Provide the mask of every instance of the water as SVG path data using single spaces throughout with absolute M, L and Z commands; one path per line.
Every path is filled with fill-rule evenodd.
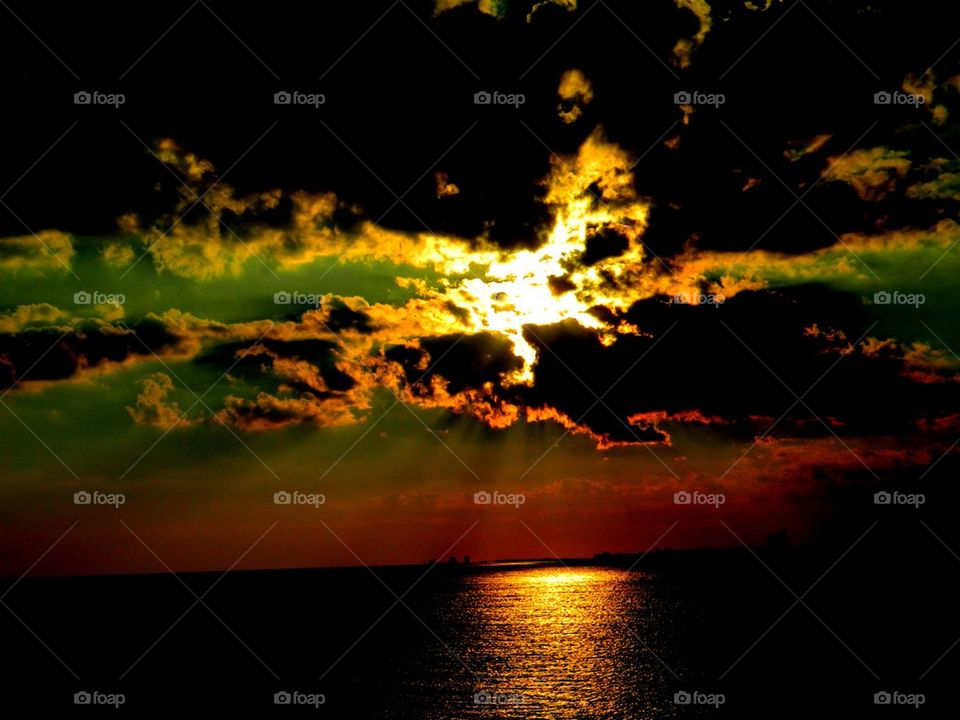
M 655 718 L 673 715 L 671 672 L 687 671 L 680 659 L 681 616 L 668 600 L 663 583 L 643 573 L 600 567 L 516 565 L 465 571 L 426 567 L 230 573 L 204 596 L 218 575 L 184 575 L 185 581 L 210 609 L 203 607 L 172 575 L 25 580 L 8 596 L 11 607 L 43 639 L 57 658 L 11 617 L 7 624 L 10 687 L 36 687 L 35 701 L 55 707 L 71 706 L 74 691 L 125 692 L 127 711 L 150 706 L 219 705 L 272 708 L 275 692 L 323 693 L 323 711 L 335 717 L 424 718 L 522 717 L 535 718 Z
M 913 590 L 929 573 L 921 554 L 896 577 L 884 572 L 890 555 L 880 553 L 872 564 L 863 556 L 820 584 L 808 600 L 814 613 L 793 605 L 795 598 L 748 552 L 665 554 L 640 572 L 587 564 L 566 567 L 541 563 L 477 568 L 405 567 L 232 572 L 221 574 L 164 575 L 23 580 L 3 599 L 13 613 L 0 613 L 0 672 L 4 717 L 27 717 L 43 710 L 72 715 L 74 692 L 124 693 L 126 705 L 109 716 L 143 717 L 155 711 L 240 711 L 271 717 L 284 710 L 273 703 L 276 693 L 322 694 L 324 702 L 311 717 L 441 720 L 465 718 L 652 719 L 679 717 L 806 717 L 823 706 L 858 717 L 873 711 L 873 693 L 885 687 L 927 690 L 931 709 L 938 698 L 952 698 L 937 685 L 960 671 L 960 661 L 950 654 L 922 686 L 915 679 L 955 638 L 956 630 L 944 633 L 940 618 L 952 604 L 948 595 Z M 765 554 L 765 559 L 791 587 L 807 588 L 836 557 L 836 553 Z M 676 692 L 724 693 L 723 707 L 676 705 Z M 893 610 L 912 618 L 909 632 L 894 633 Z
M 672 623 L 669 610 L 657 595 L 654 581 L 641 574 L 606 568 L 544 568 L 486 572 L 461 578 L 440 597 L 434 612 L 424 613 L 445 631 L 445 638 L 424 655 L 411 654 L 406 680 L 411 686 L 442 689 L 442 707 L 424 708 L 423 718 L 446 718 L 454 708 L 461 717 L 515 717 L 518 713 L 533 718 L 622 717 L 661 717 L 669 688 L 670 672 L 648 647 L 666 645 Z M 485 692 L 503 704 L 483 703 Z M 450 672 L 450 657 L 460 666 L 460 672 Z

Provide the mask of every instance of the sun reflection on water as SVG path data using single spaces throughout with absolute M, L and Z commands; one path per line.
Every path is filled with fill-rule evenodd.
M 536 575 L 525 579 L 534 584 L 547 583 L 559 583 L 582 582 L 589 578 L 589 574 L 569 571 L 558 571 L 551 574 L 545 575 Z
M 643 575 L 610 568 L 543 568 L 482 572 L 468 579 L 467 598 L 470 634 L 462 648 L 481 681 L 475 691 L 522 696 L 522 704 L 511 706 L 481 705 L 477 716 L 547 718 L 637 718 L 663 716 L 664 707 L 650 715 L 663 701 L 667 672 L 644 646 L 661 643 L 661 627 Z

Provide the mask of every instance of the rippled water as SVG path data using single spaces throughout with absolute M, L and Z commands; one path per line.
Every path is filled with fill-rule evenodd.
M 665 601 L 651 577 L 618 569 L 537 567 L 528 569 L 510 568 L 461 577 L 431 602 L 435 607 L 414 608 L 436 634 L 431 645 L 421 647 L 415 656 L 402 659 L 411 684 L 423 690 L 422 700 L 432 696 L 436 702 L 424 702 L 420 717 L 657 718 L 672 716 L 671 671 L 659 659 L 671 645 L 679 622 L 678 610 Z
M 906 617 L 919 624 L 938 593 L 915 594 L 915 583 L 888 583 L 887 556 L 833 578 L 815 597 L 809 612 L 790 612 L 791 595 L 750 553 L 708 553 L 665 557 L 647 564 L 648 573 L 595 566 L 399 567 L 237 572 L 229 574 L 161 575 L 23 580 L 12 591 L 12 612 L 0 628 L 0 717 L 35 717 L 41 708 L 56 716 L 72 716 L 74 693 L 85 688 L 126 694 L 128 717 L 146 717 L 160 706 L 172 714 L 206 707 L 218 716 L 234 714 L 277 717 L 276 692 L 322 693 L 326 700 L 316 717 L 432 720 L 470 718 L 644 719 L 683 717 L 815 717 L 827 707 L 837 717 L 871 717 L 874 694 L 883 687 L 913 689 L 923 661 L 941 656 L 955 636 L 946 637 L 935 617 L 901 640 L 887 632 L 891 617 Z M 793 587 L 819 575 L 836 554 L 770 559 Z M 954 699 L 955 665 L 945 668 L 928 690 L 931 702 Z M 706 703 L 674 705 L 676 692 L 723 693 L 722 708 Z M 208 612 L 191 611 L 183 581 L 199 595 L 214 585 Z M 27 704 L 24 713 L 5 712 L 4 700 Z M 879 687 L 866 665 L 882 668 L 884 685 Z M 907 668 L 898 677 L 889 670 L 893 659 Z M 75 679 L 58 659 L 78 669 Z M 28 630 L 37 627 L 43 643 Z M 941 609 L 953 600 L 943 595 Z
M 30 633 L 6 626 L 16 644 L 10 648 L 12 684 L 36 688 L 24 697 L 41 698 L 55 712 L 72 708 L 73 693 L 87 687 L 125 692 L 132 712 L 159 702 L 171 707 L 220 707 L 229 702 L 274 717 L 273 695 L 280 690 L 324 694 L 323 717 L 446 720 L 462 718 L 669 718 L 679 713 L 672 693 L 704 673 L 693 596 L 686 581 L 604 567 L 519 565 L 467 569 L 407 567 L 234 573 L 215 589 L 210 614 L 184 612 L 188 600 L 179 581 L 168 575 L 27 581 L 17 586 L 17 611 L 55 640 L 57 653 L 83 669 L 82 681 L 76 682 Z M 202 592 L 218 579 L 213 575 L 188 577 Z M 71 614 L 62 613 L 63 597 L 70 597 Z M 122 683 L 116 678 L 142 657 Z

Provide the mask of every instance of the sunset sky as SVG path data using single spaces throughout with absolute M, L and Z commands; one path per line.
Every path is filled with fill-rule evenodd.
M 958 257 L 960 66 L 947 29 L 918 10 L 853 2 L 825 24 L 801 3 L 667 0 L 646 7 L 562 0 L 539 3 L 441 1 L 318 11 L 315 26 L 284 27 L 280 12 L 262 22 L 224 10 L 228 30 L 199 5 L 162 37 L 182 11 L 164 10 L 105 45 L 64 25 L 44 33 L 48 48 L 19 25 L 8 24 L 0 216 L 1 574 L 20 575 L 65 532 L 36 574 L 154 572 L 176 570 L 226 569 L 266 532 L 239 567 L 290 567 L 423 562 L 446 553 L 489 560 L 735 544 L 722 519 L 749 543 L 781 529 L 805 542 L 836 521 L 836 498 L 904 476 L 916 480 L 953 447 L 960 427 Z M 680 490 L 724 494 L 721 508 L 676 506 Z M 124 93 L 120 108 L 75 105 L 74 92 Z M 323 93 L 319 107 L 274 105 L 274 92 Z M 475 505 L 477 491 L 523 494 L 522 507 Z M 124 494 L 122 507 L 76 505 L 78 491 Z M 277 491 L 324 494 L 319 507 L 275 505 Z M 477 92 L 523 94 L 523 105 L 474 104 Z M 801 70 L 785 59 L 818 48 Z M 211 32 L 224 41 L 215 46 L 197 41 Z

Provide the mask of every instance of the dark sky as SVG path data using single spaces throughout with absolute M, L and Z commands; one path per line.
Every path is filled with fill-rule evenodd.
M 44 511 L 72 513 L 71 494 L 91 483 L 130 494 L 133 519 L 167 537 L 180 567 L 213 568 L 230 561 L 223 549 L 277 509 L 265 499 L 292 481 L 330 493 L 329 515 L 363 540 L 379 562 L 421 561 L 478 512 L 470 498 L 484 486 L 529 493 L 524 518 L 563 540 L 562 554 L 635 549 L 672 522 L 677 487 L 730 492 L 727 516 L 759 538 L 784 526 L 807 540 L 848 513 L 843 494 L 917 479 L 950 451 L 958 430 L 957 211 L 960 200 L 960 61 L 953 17 L 941 2 L 826 2 L 716 3 L 702 19 L 680 0 L 553 3 L 511 2 L 502 18 L 471 2 L 435 15 L 433 2 L 293 3 L 107 3 L 51 9 L 20 1 L 0 8 L 0 382 L 16 415 L 0 413 L 0 448 L 13 459 L 9 514 L 18 518 L 18 560 L 46 546 Z M 527 532 L 488 523 L 468 551 L 476 557 L 540 554 Z M 342 558 L 299 542 L 313 531 L 293 523 L 288 551 L 262 562 L 282 566 L 337 563 Z M 221 543 L 200 554 L 175 542 L 205 524 L 204 508 L 219 501 Z M 672 539 L 680 547 L 726 544 L 730 536 L 707 513 Z M 586 77 L 591 94 L 572 123 L 558 87 L 572 69 Z M 320 108 L 274 104 L 280 90 L 324 94 Z M 523 94 L 522 107 L 474 104 L 481 90 Z M 74 104 L 81 91 L 124 94 L 120 108 Z M 877 91 L 924 97 L 923 107 L 877 105 Z M 678 105 L 680 91 L 724 96 L 720 107 Z M 171 498 L 191 509 L 182 515 L 136 498 Z M 76 301 L 84 292 L 121 293 L 122 303 Z M 142 568 L 141 558 L 116 556 L 117 571 Z M 74 558 L 58 566 L 83 572 L 104 571 Z M 221 383 L 200 407 L 192 392 Z M 192 207 L 194 192 L 208 192 L 208 208 Z M 390 549 L 376 543 L 387 532 L 398 533 Z M 404 403 L 379 426 L 394 398 Z M 291 291 L 314 300 L 280 302 Z
M 149 187 L 168 178 L 135 138 L 170 137 L 224 171 L 276 122 L 280 122 L 228 175 L 242 192 L 272 187 L 335 191 L 379 216 L 437 160 L 476 120 L 481 124 L 444 158 L 448 171 L 471 182 L 457 202 L 438 208 L 429 173 L 404 200 L 430 228 L 474 235 L 485 219 L 497 217 L 496 236 L 506 244 L 525 242 L 523 228 L 540 219 L 529 188 L 548 168 L 543 143 L 560 154 L 579 146 L 582 130 L 553 122 L 556 83 L 563 70 L 579 66 L 594 83 L 596 97 L 583 123 L 603 123 L 610 137 L 639 156 L 680 117 L 670 100 L 676 90 L 697 88 L 726 94 L 721 111 L 700 112 L 677 154 L 656 146 L 639 166 L 638 190 L 657 197 L 659 217 L 647 241 L 667 254 L 697 230 L 718 247 L 736 246 L 739 236 L 759 234 L 793 198 L 719 122 L 725 122 L 795 189 L 815 178 L 817 168 L 785 164 L 781 154 L 789 140 L 833 132 L 835 150 L 851 145 L 878 119 L 870 137 L 876 145 L 893 139 L 907 114 L 893 109 L 879 115 L 871 99 L 877 89 L 898 87 L 907 72 L 920 73 L 953 43 L 952 22 L 937 22 L 944 5 L 932 2 L 810 2 L 829 30 L 804 5 L 764 13 L 748 11 L 736 3 L 715 3 L 713 28 L 688 69 L 665 66 L 675 42 L 696 32 L 696 18 L 667 0 L 611 3 L 594 7 L 589 0 L 574 14 L 554 6 L 542 7 L 531 24 L 519 3 L 502 20 L 483 15 L 469 4 L 432 19 L 430 2 L 390 3 L 307 3 L 278 1 L 266 11 L 213 2 L 209 5 L 231 29 L 226 28 L 201 4 L 107 2 L 49 12 L 31 3 L 10 2 L 10 7 L 43 38 L 56 57 L 5 11 L 0 169 L 7 186 L 76 121 L 80 122 L 5 200 L 27 225 L 93 233 L 110 231 L 120 213 L 145 209 Z M 816 220 L 801 211 L 770 242 L 788 249 L 833 241 Z M 866 219 L 844 205 L 844 188 L 823 194 L 817 209 L 837 232 L 861 228 Z M 271 96 L 282 87 L 323 92 L 328 103 L 314 113 L 274 106 Z M 472 105 L 473 92 L 488 87 L 525 93 L 526 105 L 512 113 Z M 121 109 L 74 107 L 71 95 L 85 87 L 125 93 L 126 103 Z M 400 205 L 386 217 L 385 224 L 419 230 L 421 222 Z M 736 170 L 766 179 L 766 186 L 745 200 Z M 0 223 L 6 234 L 22 231 L 22 224 L 5 212 Z M 665 207 L 680 202 L 687 211 L 682 219 Z M 370 167 L 366 168 L 333 136 L 333 132 Z

